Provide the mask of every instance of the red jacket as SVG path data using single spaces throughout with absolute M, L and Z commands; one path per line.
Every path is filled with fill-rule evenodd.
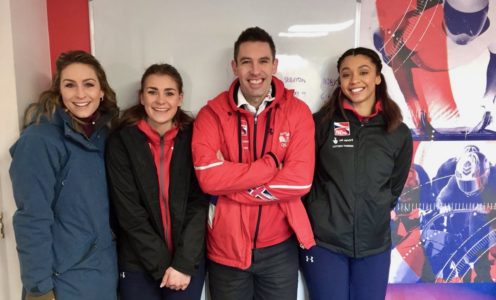
M 281 81 L 273 77 L 272 85 L 275 92 L 275 99 L 256 117 L 246 110 L 237 107 L 234 98 L 239 87 L 238 79 L 233 82 L 229 90 L 220 94 L 201 109 L 194 124 L 194 129 L 192 145 L 193 161 L 199 183 L 204 192 L 214 195 L 209 212 L 209 221 L 207 241 L 207 254 L 210 259 L 218 263 L 242 269 L 248 268 L 251 264 L 252 249 L 276 244 L 282 242 L 295 232 L 301 247 L 309 248 L 315 244 L 309 220 L 300 198 L 310 190 L 314 169 L 315 154 L 314 135 L 314 125 L 311 113 L 306 104 L 294 96 L 292 90 L 285 89 Z M 224 160 L 220 159 L 217 153 L 220 149 Z M 281 162 L 282 168 L 277 168 Z

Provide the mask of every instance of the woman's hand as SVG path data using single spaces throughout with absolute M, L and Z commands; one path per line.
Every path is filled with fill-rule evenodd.
M 188 286 L 191 280 L 191 276 L 180 272 L 171 267 L 169 267 L 166 271 L 163 277 L 160 287 L 166 287 L 170 289 L 178 291 L 181 290 L 185 290 Z
M 28 293 L 26 296 L 26 300 L 54 300 L 56 299 L 54 294 L 53 290 L 52 290 L 47 293 L 39 296 L 35 296 L 31 294 Z

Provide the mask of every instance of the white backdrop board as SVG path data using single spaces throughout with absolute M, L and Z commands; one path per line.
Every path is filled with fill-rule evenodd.
M 119 105 L 122 109 L 136 103 L 141 75 L 151 63 L 169 63 L 175 66 L 183 76 L 185 97 L 183 108 L 196 114 L 206 102 L 227 88 L 233 79 L 230 63 L 233 57 L 233 45 L 241 31 L 248 27 L 258 26 L 268 31 L 275 41 L 279 66 L 277 76 L 316 112 L 327 93 L 334 87 L 337 76 L 336 61 L 340 54 L 355 45 L 356 15 L 356 1 L 328 0 L 292 1 L 271 0 L 237 1 L 228 0 L 190 1 L 144 0 L 140 1 L 105 0 L 90 0 L 93 30 L 92 39 L 94 53 L 106 70 L 110 83 L 117 93 Z M 300 281 L 298 299 L 304 299 L 304 292 Z
M 155 0 L 132 1 L 112 0 L 91 0 L 93 22 L 93 47 L 95 55 L 102 62 L 111 83 L 117 93 L 120 107 L 124 108 L 136 103 L 140 77 L 148 65 L 159 62 L 171 63 L 179 70 L 184 79 L 185 101 L 184 108 L 195 113 L 210 99 L 227 88 L 233 77 L 230 65 L 233 54 L 233 45 L 240 32 L 247 27 L 258 26 L 268 31 L 275 40 L 279 62 L 278 77 L 286 82 L 287 86 L 296 90 L 297 95 L 308 104 L 313 111 L 319 107 L 322 99 L 334 83 L 337 75 L 335 68 L 336 59 L 345 50 L 354 46 L 356 1 L 324 0 L 294 1 L 268 0 L 240 1 L 222 0 L 200 1 L 177 1 Z M 294 25 L 324 25 L 299 28 Z M 301 37 L 288 37 L 283 35 L 298 35 Z

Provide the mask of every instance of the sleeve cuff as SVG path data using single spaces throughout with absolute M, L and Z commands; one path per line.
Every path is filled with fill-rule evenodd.
M 185 274 L 192 276 L 196 274 L 198 270 L 198 264 L 196 264 L 186 259 L 185 259 L 180 255 L 176 254 L 172 262 L 171 266 L 178 271 Z
M 280 164 L 278 159 L 275 154 L 274 154 L 271 152 L 266 153 L 273 159 L 276 165 L 277 169 L 279 169 Z

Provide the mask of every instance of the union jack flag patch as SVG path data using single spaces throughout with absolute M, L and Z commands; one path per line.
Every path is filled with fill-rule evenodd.
M 276 197 L 269 192 L 264 186 L 258 186 L 260 187 L 253 188 L 248 190 L 248 193 L 252 196 L 259 199 L 265 200 L 269 200 L 269 201 L 273 200 L 277 200 L 277 197 Z
M 350 134 L 350 127 L 349 122 L 334 122 L 334 136 L 349 136 Z

